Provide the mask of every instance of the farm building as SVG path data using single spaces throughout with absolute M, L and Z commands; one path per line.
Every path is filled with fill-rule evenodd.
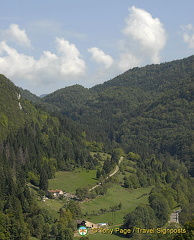
M 98 224 L 93 223 L 88 221 L 82 220 L 76 220 L 77 225 L 77 229 L 78 228 L 82 226 L 84 226 L 88 228 L 98 228 Z
M 58 198 L 58 197 L 63 195 L 65 193 L 61 190 L 48 190 L 47 193 L 48 197 L 51 198 Z

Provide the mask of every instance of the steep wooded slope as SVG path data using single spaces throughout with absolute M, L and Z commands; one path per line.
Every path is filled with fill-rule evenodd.
M 18 129 L 18 127 L 22 126 L 28 118 L 33 118 L 33 114 L 31 114 L 34 110 L 32 106 L 30 110 L 28 103 L 24 101 L 21 97 L 19 89 L 8 79 L 4 76 L 0 74 L 0 114 L 1 112 L 0 119 L 0 139 L 5 138 L 10 131 L 14 131 L 14 130 Z
M 145 67 L 132 69 L 117 77 L 100 85 L 98 85 L 90 89 L 86 89 L 80 86 L 75 86 L 69 87 L 59 90 L 52 94 L 46 96 L 43 101 L 55 105 L 60 109 L 62 113 L 81 123 L 89 129 L 108 136 L 112 143 L 119 143 L 127 152 L 130 150 L 137 152 L 144 152 L 145 154 L 150 152 L 161 153 L 168 152 L 173 155 L 177 155 L 182 161 L 188 161 L 188 165 L 193 161 L 194 149 L 193 145 L 194 137 L 194 117 L 193 113 L 194 105 L 194 56 L 183 59 L 156 65 L 150 65 Z
M 57 170 L 71 170 L 78 166 L 89 168 L 94 167 L 93 159 L 90 154 L 85 145 L 85 141 L 82 136 L 82 129 L 76 126 L 72 121 L 61 115 L 52 115 L 38 107 L 38 108 L 22 98 L 19 89 L 9 80 L 4 76 L 0 74 L 0 171 L 0 239 L 15 239 L 28 240 L 31 234 L 39 239 L 50 239 L 57 238 L 67 239 L 67 235 L 71 236 L 71 240 L 73 235 L 72 224 L 70 228 L 67 222 L 72 221 L 72 217 L 62 226 L 60 220 L 56 221 L 47 211 L 38 208 L 35 200 L 29 190 L 28 185 L 29 182 L 39 188 L 39 193 L 44 194 L 48 187 L 48 179 L 54 177 Z M 50 228 L 59 229 L 54 232 Z

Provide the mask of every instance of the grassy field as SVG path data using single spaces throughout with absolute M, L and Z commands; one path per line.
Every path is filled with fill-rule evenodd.
M 59 216 L 58 211 L 59 213 L 60 208 L 64 207 L 64 202 L 59 200 L 52 199 L 48 199 L 44 202 L 40 201 L 37 201 L 38 206 L 41 208 L 47 209 L 51 214 L 54 218 L 58 218 Z
M 109 225 L 118 225 L 123 223 L 123 216 L 127 213 L 133 210 L 141 203 L 148 203 L 148 195 L 151 190 L 151 187 L 146 188 L 132 189 L 126 189 L 122 187 L 119 185 L 114 185 L 108 189 L 107 194 L 104 196 L 98 197 L 95 199 L 81 204 L 82 213 L 86 215 L 86 219 L 90 221 L 95 223 L 104 222 L 109 223 Z M 122 206 L 121 210 L 118 210 L 114 213 L 110 212 L 110 207 L 112 207 L 119 204 L 121 202 Z M 101 214 L 100 211 L 101 207 L 107 210 L 106 214 Z
M 141 203 L 148 203 L 148 195 L 151 190 L 152 187 L 143 188 L 135 189 L 126 189 L 116 184 L 109 188 L 108 189 L 107 194 L 104 196 L 98 197 L 95 199 L 81 204 L 82 213 L 86 215 L 86 219 L 90 221 L 95 223 L 104 222 L 109 223 L 109 225 L 115 225 L 122 224 L 123 222 L 123 216 L 127 213 L 133 210 Z M 122 206 L 121 210 L 117 210 L 115 213 L 109 212 L 111 207 L 119 204 L 120 202 Z M 104 214 L 100 214 L 100 209 L 103 208 L 107 210 L 108 211 Z
M 127 189 L 123 188 L 120 184 L 114 184 L 108 188 L 107 192 L 105 196 L 100 196 L 94 199 L 80 204 L 83 215 L 84 213 L 83 219 L 96 223 L 104 222 L 108 223 L 110 227 L 114 228 L 122 225 L 123 221 L 123 217 L 129 212 L 133 210 L 141 203 L 148 203 L 148 195 L 152 188 L 153 187 L 134 189 Z M 72 172 L 62 171 L 56 173 L 56 178 L 49 180 L 49 189 L 60 189 L 64 191 L 74 193 L 77 188 L 87 186 L 91 187 L 97 184 L 96 175 L 96 170 L 77 169 Z M 60 208 L 64 206 L 63 200 L 48 199 L 46 202 L 38 201 L 38 205 L 42 208 L 47 209 L 54 217 L 58 218 L 58 212 Z M 112 234 L 106 234 L 99 233 L 95 234 L 89 234 L 89 240 L 112 240 L 127 239 L 123 236 L 119 236 Z M 110 208 L 121 203 L 122 206 L 121 209 L 116 211 L 112 213 Z M 117 173 L 117 178 L 120 183 L 123 181 L 123 177 L 122 173 Z M 101 214 L 100 209 L 105 209 L 105 213 Z M 73 239 L 79 240 L 80 237 L 76 237 Z
M 41 199 L 38 193 L 38 188 L 29 183 L 28 184 L 28 185 L 32 195 L 37 199 L 37 204 L 42 210 L 42 208 L 46 209 L 50 212 L 53 217 L 58 218 L 59 216 L 58 212 L 60 211 L 58 210 L 64 206 L 64 201 L 66 200 L 52 199 L 47 199 L 45 202 L 41 201 Z
M 104 222 L 109 223 L 109 228 L 112 229 L 118 228 L 123 222 L 123 218 L 126 214 L 134 209 L 141 203 L 148 203 L 148 195 L 152 188 L 152 187 L 143 188 L 135 189 L 126 189 L 116 184 L 109 188 L 108 189 L 106 196 L 102 196 L 88 202 L 81 203 L 81 208 L 83 213 L 87 212 L 87 216 L 83 219 L 96 223 Z M 88 234 L 90 240 L 119 240 L 126 239 L 125 235 L 120 235 L 120 236 L 113 234 L 108 234 L 99 233 L 95 234 Z M 106 208 L 108 212 L 111 206 L 117 205 L 121 202 L 122 206 L 121 210 L 117 210 L 115 213 L 109 212 L 100 215 L 99 210 L 102 208 Z M 79 240 L 80 237 L 74 237 L 75 240 Z
M 84 213 L 83 219 L 96 223 L 105 222 L 109 224 L 109 228 L 114 228 L 122 225 L 123 221 L 123 217 L 129 212 L 133 210 L 141 203 L 148 203 L 148 195 L 152 188 L 152 187 L 143 188 L 135 189 L 126 189 L 121 186 L 121 184 L 123 181 L 123 174 L 120 172 L 116 174 L 117 181 L 121 183 L 119 184 L 114 183 L 108 188 L 105 196 L 100 196 L 92 200 L 86 202 L 80 203 L 81 208 L 83 215 Z M 56 178 L 49 180 L 49 189 L 60 189 L 64 191 L 74 193 L 77 188 L 87 186 L 91 187 L 97 184 L 96 175 L 96 170 L 77 169 L 72 172 L 62 171 L 56 173 Z M 64 200 L 48 199 L 43 203 L 38 196 L 37 189 L 33 186 L 30 185 L 31 190 L 36 197 L 39 207 L 47 209 L 56 219 L 59 215 L 58 213 L 60 208 L 64 206 Z M 95 234 L 89 234 L 89 240 L 115 240 L 126 239 L 124 235 L 123 236 L 119 236 L 112 234 L 108 234 L 99 233 Z M 121 209 L 116 211 L 112 213 L 110 208 L 121 203 L 122 206 Z M 100 209 L 105 209 L 105 213 L 103 215 L 100 211 Z M 80 237 L 74 237 L 75 240 L 79 240 Z M 37 238 L 31 238 L 32 240 Z
M 148 195 L 152 187 L 135 189 L 126 189 L 122 187 L 118 184 L 115 184 L 109 188 L 105 196 L 100 196 L 92 200 L 80 204 L 85 219 L 95 223 L 106 222 L 110 225 L 117 225 L 123 223 L 123 217 L 126 213 L 131 211 L 135 209 L 140 203 L 148 203 Z M 91 170 L 89 171 L 81 169 L 78 169 L 72 172 L 56 172 L 56 178 L 49 180 L 49 189 L 61 189 L 65 191 L 74 193 L 77 188 L 87 186 L 94 186 L 97 182 L 95 178 L 96 174 L 96 170 Z M 52 200 L 47 200 L 46 203 L 42 202 L 39 202 L 39 206 L 47 209 L 51 212 L 56 216 L 58 211 L 63 205 L 60 201 Z M 122 208 L 113 213 L 110 210 L 110 208 L 121 203 L 122 204 Z M 106 209 L 106 212 L 104 214 L 100 213 L 100 209 Z M 116 176 L 122 175 L 121 173 Z
M 80 187 L 91 186 L 97 185 L 95 184 L 97 183 L 96 176 L 96 170 L 89 170 L 81 169 L 77 169 L 71 172 L 63 171 L 61 171 L 56 173 L 56 177 L 54 179 L 50 179 L 49 181 L 49 185 L 48 189 L 60 189 L 67 192 L 75 193 L 75 190 Z

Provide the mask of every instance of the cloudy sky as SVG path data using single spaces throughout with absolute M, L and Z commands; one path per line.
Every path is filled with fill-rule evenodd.
M 75 84 L 80 84 L 86 87 L 90 87 L 108 80 L 116 76 L 133 67 L 142 66 L 153 63 L 157 64 L 163 62 L 179 59 L 193 55 L 194 51 L 194 18 L 193 14 L 194 4 L 194 0 L 178 0 L 174 1 L 164 0 L 93 0 L 33 0 L 9 0 L 5 1 L 1 1 L 0 16 L 0 73 L 4 74 L 17 85 L 38 95 L 52 92 L 60 88 Z

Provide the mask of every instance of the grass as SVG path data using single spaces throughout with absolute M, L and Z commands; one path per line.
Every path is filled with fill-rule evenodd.
M 123 223 L 123 218 L 125 214 L 133 210 L 141 203 L 148 204 L 148 195 L 152 187 L 135 189 L 126 189 L 122 187 L 118 184 L 115 184 L 108 188 L 106 195 L 98 197 L 92 200 L 80 204 L 82 212 L 85 216 L 84 217 L 85 219 L 95 223 L 106 222 L 110 225 L 118 225 Z M 72 172 L 63 171 L 65 172 L 56 172 L 56 178 L 49 180 L 49 189 L 61 189 L 65 191 L 75 193 L 76 188 L 87 186 L 94 186 L 97 181 L 95 178 L 96 174 L 96 170 L 91 170 L 77 169 Z M 46 203 L 42 202 L 39 202 L 39 205 L 47 209 L 56 216 L 56 212 L 64 205 L 57 200 L 47 200 Z M 122 208 L 113 213 L 110 211 L 110 207 L 112 207 L 120 203 L 122 204 Z M 100 209 L 106 209 L 106 212 L 103 214 L 100 213 Z M 117 176 L 122 175 L 120 178 L 124 177 L 120 172 Z M 50 205 L 46 205 L 47 202 Z
M 126 189 L 122 187 L 119 185 L 115 185 L 109 188 L 108 189 L 107 194 L 104 196 L 98 197 L 95 199 L 88 202 L 82 203 L 81 206 L 82 211 L 86 216 L 85 218 L 90 221 L 96 223 L 102 222 L 106 222 L 110 225 L 118 225 L 123 223 L 123 218 L 125 214 L 135 209 L 140 203 L 144 203 L 147 204 L 148 202 L 148 195 L 152 188 L 152 187 L 143 188 L 135 189 Z M 111 207 L 119 204 L 121 202 L 122 206 L 121 210 L 117 210 L 115 213 L 109 212 Z M 100 214 L 100 209 L 104 208 L 108 211 L 104 214 Z M 143 194 L 148 194 L 143 196 L 142 197 Z
M 96 177 L 96 170 L 89 170 L 81 169 L 77 169 L 71 172 L 63 171 L 61 171 L 56 173 L 56 177 L 54 179 L 50 179 L 49 182 L 49 188 L 47 189 L 60 189 L 66 192 L 76 193 L 75 192 L 75 190 L 78 188 L 88 186 L 92 186 L 96 185 L 97 182 Z
M 28 185 L 32 195 L 36 198 L 37 205 L 42 209 L 42 208 L 46 209 L 50 212 L 53 217 L 58 218 L 59 216 L 58 212 L 60 211 L 58 210 L 64 206 L 64 200 L 54 199 L 47 199 L 45 202 L 41 201 L 41 199 L 38 193 L 38 187 L 33 186 L 32 184 L 28 183 Z
M 119 226 L 123 224 L 123 217 L 129 212 L 133 210 L 141 203 L 148 204 L 148 195 L 152 188 L 152 187 L 143 188 L 135 189 L 126 189 L 118 184 L 114 184 L 107 189 L 106 195 L 98 197 L 92 200 L 80 204 L 82 211 L 82 213 L 86 216 L 82 217 L 86 220 L 96 223 L 105 222 L 109 224 L 110 228 L 114 228 Z M 56 178 L 49 180 L 49 189 L 61 189 L 64 191 L 74 193 L 77 188 L 81 187 L 90 186 L 90 187 L 96 185 L 97 182 L 96 177 L 96 170 L 86 170 L 81 168 L 73 171 L 74 172 L 61 171 L 56 173 Z M 38 205 L 42 208 L 46 209 L 56 218 L 58 218 L 58 212 L 60 208 L 64 206 L 64 200 L 49 199 L 45 201 L 47 202 L 38 201 Z M 114 234 L 106 234 L 99 233 L 95 234 L 89 234 L 89 240 L 113 240 L 126 239 L 125 236 L 118 236 Z M 122 205 L 121 209 L 113 213 L 112 213 L 109 208 L 119 204 L 120 202 Z M 123 177 L 122 173 L 118 173 L 117 176 L 119 182 L 122 182 Z M 106 212 L 103 214 L 100 213 L 100 209 L 106 209 Z M 74 237 L 74 239 L 79 240 L 80 237 Z
M 110 229 L 114 229 L 119 226 L 123 224 L 123 217 L 129 212 L 133 210 L 141 203 L 148 203 L 148 195 L 141 196 L 144 194 L 149 194 L 150 190 L 151 192 L 152 187 L 143 188 L 135 189 L 126 189 L 116 184 L 109 188 L 106 195 L 97 198 L 88 202 L 82 203 L 81 206 L 82 212 L 88 213 L 88 216 L 85 217 L 85 219 L 95 223 L 104 222 L 109 223 Z M 120 236 L 113 234 L 109 234 L 98 233 L 94 234 L 88 234 L 90 240 L 117 240 L 126 239 L 125 235 L 120 235 Z M 122 204 L 122 208 L 114 213 L 110 212 L 103 214 L 99 214 L 100 208 L 105 208 L 109 211 L 111 206 L 117 205 L 121 202 Z M 74 237 L 75 240 L 79 240 L 80 237 Z M 93 213 L 97 215 L 89 215 Z
M 52 199 L 48 199 L 44 202 L 40 201 L 37 201 L 39 207 L 42 208 L 46 209 L 50 212 L 53 217 L 57 219 L 59 217 L 59 213 L 58 213 L 60 209 L 60 208 L 64 207 L 64 202 L 61 200 Z

